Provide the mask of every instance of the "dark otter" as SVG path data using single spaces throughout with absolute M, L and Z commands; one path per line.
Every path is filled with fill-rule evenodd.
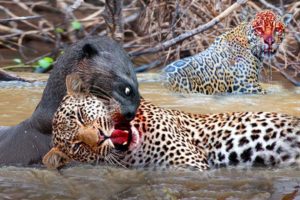
M 5 165 L 27 165 L 40 163 L 43 155 L 49 151 L 51 138 L 52 126 L 51 128 L 53 115 L 62 99 L 66 94 L 66 87 L 65 80 L 67 75 L 74 72 L 79 74 L 80 78 L 83 80 L 85 89 L 104 100 L 109 100 L 114 99 L 119 103 L 123 117 L 129 120 L 133 119 L 140 102 L 140 96 L 138 90 L 138 85 L 136 76 L 133 70 L 133 65 L 126 53 L 117 43 L 106 37 L 88 37 L 69 47 L 57 61 L 51 73 L 41 99 L 32 116 L 14 127 L 0 127 L 0 164 Z

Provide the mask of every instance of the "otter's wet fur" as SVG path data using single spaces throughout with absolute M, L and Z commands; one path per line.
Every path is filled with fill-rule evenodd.
M 136 76 L 133 70 L 133 65 L 125 51 L 117 43 L 106 37 L 88 37 L 67 48 L 61 57 L 58 58 L 50 75 L 47 84 L 40 101 L 31 117 L 15 126 L 9 127 L 0 127 L 0 165 L 23 165 L 40 164 L 43 156 L 50 148 L 53 115 L 62 99 L 66 94 L 65 80 L 67 75 L 74 72 L 79 74 L 84 82 L 86 91 L 106 100 L 111 98 L 118 102 L 120 105 L 122 115 L 129 120 L 133 119 L 140 102 L 140 96 L 138 90 L 138 85 Z

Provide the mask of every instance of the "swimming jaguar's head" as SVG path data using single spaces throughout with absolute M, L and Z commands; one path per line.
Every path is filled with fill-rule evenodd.
M 286 27 L 290 21 L 292 16 L 290 15 L 286 15 L 283 17 L 278 16 L 274 12 L 269 10 L 265 10 L 256 14 L 255 18 L 251 21 L 250 26 L 250 31 L 248 35 L 248 39 L 250 43 L 251 50 L 257 57 L 261 58 L 273 56 L 277 51 L 279 46 L 282 42 L 284 38 L 285 32 Z

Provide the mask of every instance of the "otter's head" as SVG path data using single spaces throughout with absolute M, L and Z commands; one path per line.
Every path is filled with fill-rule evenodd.
M 77 69 L 75 70 L 79 75 L 83 82 L 88 92 L 108 103 L 111 102 L 112 99 L 119 103 L 121 115 L 127 120 L 129 121 L 133 119 L 140 102 L 140 97 L 138 89 L 138 84 L 135 72 L 134 72 L 132 63 L 126 52 L 123 50 L 121 46 L 112 40 L 106 37 L 96 38 L 92 37 L 92 38 L 84 40 L 81 45 L 81 53 Z
M 126 53 L 117 43 L 107 37 L 88 37 L 72 45 L 64 51 L 64 53 L 58 58 L 50 75 L 41 100 L 32 117 L 32 122 L 42 133 L 51 133 L 52 121 L 53 115 L 66 93 L 66 86 L 65 81 L 67 76 L 75 72 L 78 74 L 84 83 L 85 90 L 89 93 L 91 93 L 109 103 L 113 99 L 119 104 L 122 117 L 123 117 L 129 121 L 133 119 L 140 102 L 140 96 L 138 90 L 138 84 L 136 76 L 133 70 L 133 65 Z
M 285 32 L 285 28 L 291 20 L 291 15 L 287 15 L 282 18 L 278 16 L 273 12 L 269 10 L 265 10 L 256 14 L 255 18 L 251 21 L 250 28 L 249 39 L 252 52 L 258 57 L 261 58 L 273 56 L 277 51 L 279 46 L 284 38 Z

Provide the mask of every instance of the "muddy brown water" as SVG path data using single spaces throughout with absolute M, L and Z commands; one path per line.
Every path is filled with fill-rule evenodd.
M 226 169 L 219 169 L 201 173 L 192 171 L 151 171 L 142 169 L 138 170 L 132 170 L 102 166 L 82 165 L 61 170 L 60 172 L 37 168 L 5 167 L 0 168 L 0 199 L 78 199 L 82 200 L 91 199 L 191 199 L 217 199 L 221 200 L 246 199 L 282 199 L 287 200 L 300 199 L 300 168 L 265 169 L 267 168 L 243 169 L 234 168 Z M 286 113 L 293 115 L 300 116 L 300 88 L 296 88 L 288 84 L 283 80 L 270 82 L 263 85 L 270 94 L 264 95 L 208 96 L 202 95 L 174 95 L 165 89 L 157 82 L 158 78 L 157 74 L 143 74 L 139 76 L 141 94 L 145 98 L 158 105 L 168 108 L 177 109 L 197 113 L 211 113 L 241 111 L 272 111 Z M 47 76 L 23 73 L 22 77 L 41 80 L 34 84 L 0 83 L 0 125 L 13 125 L 30 116 L 41 97 Z

